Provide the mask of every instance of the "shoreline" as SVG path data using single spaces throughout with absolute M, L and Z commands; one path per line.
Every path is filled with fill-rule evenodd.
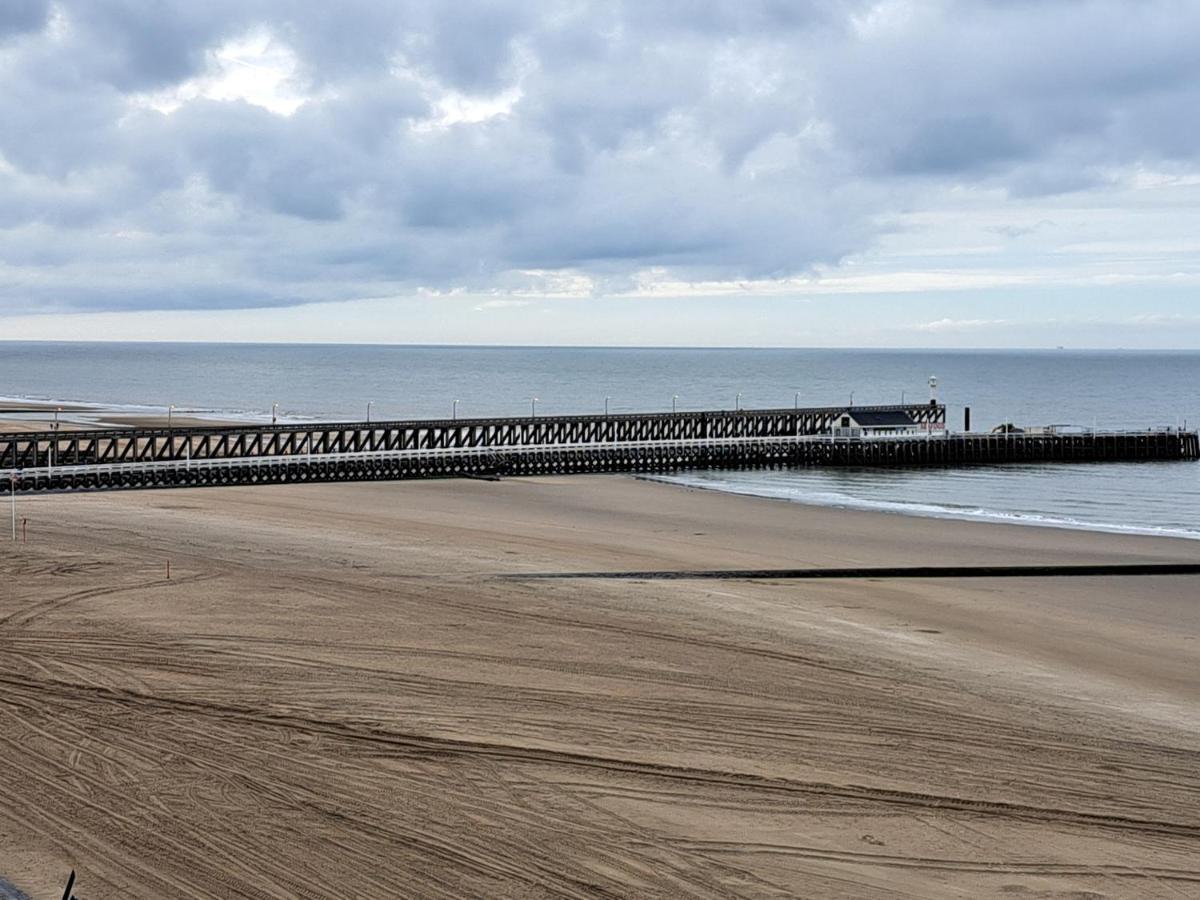
M 1200 532 L 1163 527 L 1084 522 L 1080 520 L 1060 519 L 994 510 L 983 510 L 977 513 L 958 512 L 948 507 L 919 507 L 897 503 L 887 506 L 888 501 L 853 501 L 846 503 L 828 502 L 722 487 L 683 480 L 688 474 L 666 475 L 632 473 L 631 477 L 643 481 L 728 495 L 748 497 L 822 509 L 842 510 L 912 518 L 960 522 L 974 524 L 1043 528 L 1073 532 L 1082 532 L 1192 541 L 1200 540 Z M 1076 465 L 1111 465 L 1104 463 L 1081 463 Z
M 167 424 L 167 407 L 138 403 L 94 403 L 87 401 L 58 401 L 37 399 L 26 397 L 0 397 L 0 430 L 15 425 L 27 425 L 28 421 L 7 418 L 14 413 L 36 415 L 35 421 L 42 421 L 42 415 L 53 415 L 55 408 L 77 419 L 72 423 L 84 428 L 130 427 Z M 265 412 L 230 409 L 198 409 L 190 407 L 176 407 L 173 419 L 181 424 L 200 425 L 262 425 L 271 418 L 270 409 Z M 288 416 L 280 415 L 277 420 L 283 424 L 310 425 L 315 419 L 292 415 Z M 72 422 L 70 418 L 60 416 L 61 422 Z
M 166 407 L 131 404 L 124 405 L 5 397 L 0 397 L 0 431 L 25 431 L 42 429 L 51 419 L 56 409 L 60 411 L 60 427 L 65 430 L 148 427 L 164 427 L 167 421 Z M 269 420 L 271 414 L 247 413 L 241 419 L 232 411 L 183 408 L 177 408 L 171 417 L 172 421 L 182 426 L 229 426 L 262 424 L 264 419 Z M 279 423 L 311 424 L 312 419 L 278 416 Z

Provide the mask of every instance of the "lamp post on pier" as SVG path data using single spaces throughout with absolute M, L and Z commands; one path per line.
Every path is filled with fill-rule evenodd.
M 271 417 L 272 425 L 275 425 L 277 422 L 277 409 L 279 404 L 276 402 L 272 404 Z
M 677 402 L 679 398 L 678 395 L 672 395 L 672 414 L 677 414 Z
M 852 410 L 854 403 L 854 391 L 850 391 L 850 398 L 849 405 Z
M 742 396 L 742 392 L 738 392 L 735 397 L 735 412 L 741 409 L 740 405 L 740 401 Z
M 366 408 L 366 423 L 370 425 L 371 419 L 371 409 L 374 401 L 367 401 Z
M 54 419 L 52 425 L 53 437 L 49 449 L 49 463 L 50 475 L 52 472 L 57 445 L 57 437 L 59 429 L 59 414 L 61 411 L 61 407 L 56 407 L 54 414 Z
M 457 399 L 452 400 L 452 421 L 457 421 L 457 409 L 460 401 Z
M 536 404 L 540 398 L 535 397 L 531 397 L 531 418 L 536 418 Z
M 799 408 L 799 403 L 800 393 L 801 392 L 797 391 L 794 396 L 794 408 L 797 412 Z
M 609 405 L 611 397 L 605 395 L 604 402 L 604 414 L 606 418 L 609 416 Z
M 173 412 L 175 408 L 175 404 L 169 404 L 167 412 L 168 410 L 167 425 L 169 431 L 172 427 Z

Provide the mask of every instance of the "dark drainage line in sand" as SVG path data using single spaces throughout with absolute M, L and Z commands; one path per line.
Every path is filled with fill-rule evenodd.
M 507 580 L 588 579 L 661 580 L 724 579 L 757 580 L 828 579 L 931 579 L 956 578 L 1070 577 L 1200 575 L 1200 564 L 1178 563 L 1133 563 L 1119 564 L 971 566 L 927 566 L 850 568 L 687 570 L 528 573 L 518 574 L 503 574 L 496 577 Z

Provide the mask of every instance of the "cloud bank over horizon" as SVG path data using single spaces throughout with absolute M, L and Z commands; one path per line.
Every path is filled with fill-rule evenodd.
M 1200 5 L 1179 0 L 1047 0 L 1038 3 L 977 0 L 745 0 L 741 2 L 510 2 L 209 0 L 205 3 L 63 0 L 7 0 L 0 16 L 0 316 L 147 311 L 248 310 L 390 297 L 484 295 L 498 298 L 482 311 L 520 310 L 524 298 L 679 297 L 802 296 L 1139 285 L 1111 303 L 1111 319 L 1175 316 L 1200 282 L 1194 245 L 1200 181 Z M 913 314 L 913 333 L 947 334 L 1011 320 L 960 305 L 956 314 Z

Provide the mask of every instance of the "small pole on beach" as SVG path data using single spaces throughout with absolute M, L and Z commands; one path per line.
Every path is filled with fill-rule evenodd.
M 10 495 L 11 505 L 12 527 L 12 540 L 16 541 L 16 475 L 14 472 L 10 477 Z
M 21 521 L 22 525 L 22 543 L 27 543 L 27 523 L 28 521 L 26 517 L 22 517 Z
M 170 562 L 169 557 L 166 561 L 166 579 L 170 581 Z

